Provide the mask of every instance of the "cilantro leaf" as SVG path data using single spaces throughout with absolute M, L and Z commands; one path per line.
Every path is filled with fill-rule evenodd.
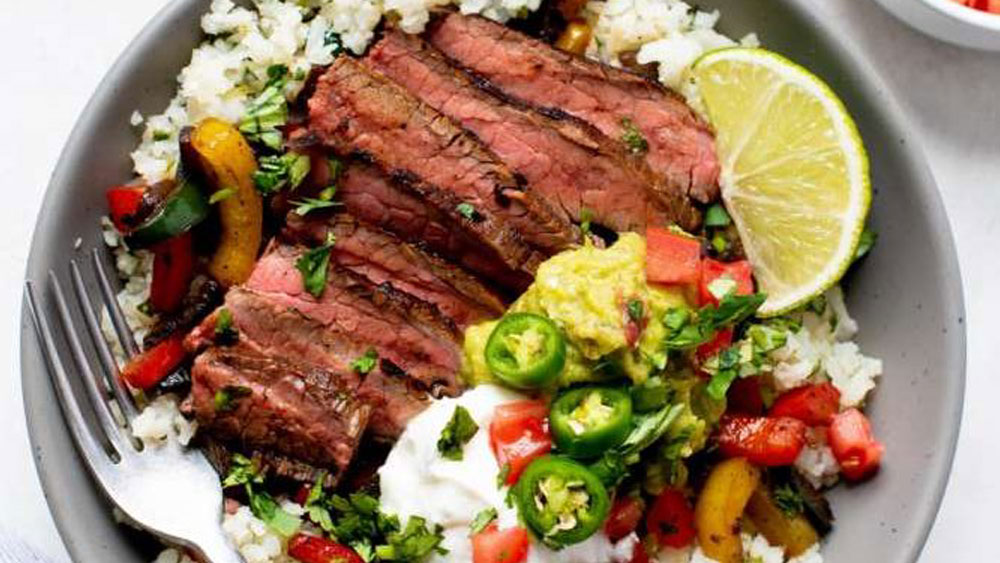
M 456 406 L 452 417 L 442 431 L 437 444 L 437 448 L 442 457 L 454 461 L 459 461 L 463 459 L 463 448 L 475 435 L 480 428 L 473 419 L 466 408 L 462 406 Z
M 497 488 L 501 489 L 507 484 L 507 480 L 509 476 L 512 469 L 510 463 L 505 463 L 500 469 L 497 476 Z
M 214 339 L 216 343 L 224 345 L 234 344 L 238 339 L 239 335 L 238 331 L 233 325 L 233 319 L 231 311 L 224 307 L 217 313 L 214 331 Z
M 712 376 L 706 388 L 706 394 L 717 402 L 724 400 L 729 387 L 739 374 L 740 353 L 737 347 L 733 346 L 723 350 L 718 356 L 718 366 L 715 372 Z
M 239 126 L 239 130 L 249 141 L 262 144 L 274 150 L 281 150 L 283 142 L 283 135 L 279 128 L 287 122 L 289 112 L 287 102 L 283 91 L 286 81 L 287 67 L 280 65 L 273 65 L 267 69 L 269 79 L 268 84 L 260 94 L 251 101 Z
M 791 486 L 786 484 L 774 490 L 773 496 L 774 502 L 786 517 L 793 518 L 804 511 L 805 505 L 802 495 Z
M 213 406 L 217 412 L 228 412 L 236 409 L 236 405 L 238 400 L 244 397 L 249 396 L 252 392 L 249 387 L 241 386 L 226 386 L 221 389 L 217 390 L 213 398 Z
M 304 288 L 314 297 L 319 298 L 325 290 L 332 246 L 332 244 L 325 244 L 321 246 L 307 251 L 296 261 L 296 267 L 302 275 Z
M 730 225 L 732 221 L 727 211 L 721 203 L 715 203 L 706 210 L 703 223 L 707 227 L 725 227 Z
M 301 525 L 300 519 L 292 515 L 281 508 L 268 492 L 254 490 L 247 484 L 247 492 L 251 510 L 255 516 L 267 524 L 273 530 L 282 536 L 287 537 L 294 535 Z
M 365 354 L 352 361 L 350 365 L 353 370 L 361 374 L 369 374 L 375 367 L 379 357 L 377 351 L 371 347 L 366 350 Z
M 263 484 L 264 478 L 257 462 L 239 453 L 234 453 L 232 456 L 228 473 L 222 482 L 222 487 L 227 488 L 235 486 L 251 484 Z
M 253 175 L 253 180 L 258 191 L 265 196 L 278 192 L 286 187 L 293 190 L 299 186 L 311 170 L 310 158 L 306 155 L 293 152 L 289 152 L 281 156 L 269 155 L 262 156 L 258 161 L 258 168 Z
M 318 209 L 322 209 L 334 207 L 342 205 L 341 203 L 328 200 L 305 197 L 301 200 L 290 202 L 294 205 L 296 205 L 295 213 L 300 216 L 304 216 L 313 211 Z
M 482 532 L 486 527 L 498 518 L 498 513 L 496 509 L 492 507 L 490 507 L 479 512 L 474 519 L 470 526 L 470 537 Z
M 466 202 L 457 204 L 455 208 L 458 213 L 463 217 L 471 221 L 478 221 L 480 216 L 473 205 Z
M 640 300 L 634 299 L 629 301 L 626 306 L 626 309 L 629 319 L 636 323 L 640 323 L 644 316 L 644 303 Z
M 387 538 L 387 544 L 376 546 L 375 553 L 380 559 L 392 561 L 419 561 L 433 553 L 444 555 L 448 553 L 446 549 L 439 547 L 443 539 L 443 528 L 439 525 L 433 526 L 433 529 L 428 529 L 426 520 L 418 516 L 411 516 L 403 530 L 389 534 Z
M 640 155 L 646 153 L 649 148 L 648 142 L 631 118 L 626 117 L 621 120 L 623 131 L 621 139 L 630 153 Z

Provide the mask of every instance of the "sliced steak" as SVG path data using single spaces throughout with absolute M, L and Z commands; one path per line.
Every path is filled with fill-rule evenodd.
M 676 94 L 640 76 L 560 51 L 550 45 L 483 18 L 450 13 L 431 23 L 427 35 L 430 43 L 462 66 L 505 93 L 542 108 L 555 115 L 562 112 L 578 117 L 592 124 L 612 139 L 621 140 L 625 132 L 624 119 L 631 120 L 649 143 L 646 160 L 654 171 L 664 178 L 666 188 L 689 196 L 703 203 L 717 199 L 719 166 L 710 129 Z
M 365 64 L 381 72 L 404 87 L 422 101 L 454 120 L 473 133 L 514 170 L 526 179 L 530 187 L 545 198 L 566 220 L 581 222 L 585 210 L 593 214 L 594 221 L 617 231 L 644 231 L 647 224 L 662 225 L 677 223 L 687 228 L 696 227 L 699 214 L 686 197 L 664 197 L 671 192 L 655 187 L 658 179 L 648 168 L 643 160 L 627 154 L 621 143 L 612 141 L 591 126 L 571 116 L 551 117 L 529 108 L 507 103 L 478 86 L 469 76 L 453 67 L 442 54 L 418 37 L 391 30 L 370 51 Z
M 418 195 L 464 225 L 501 256 L 510 268 L 531 272 L 543 258 L 568 247 L 579 239 L 575 229 L 532 192 L 491 152 L 477 138 L 382 75 L 369 69 L 351 57 L 339 57 L 319 81 L 315 94 L 310 101 L 310 130 L 329 147 L 341 155 L 364 155 L 395 178 L 403 179 L 422 192 Z
M 355 389 L 339 375 L 316 365 L 281 356 L 265 356 L 248 346 L 238 343 L 231 346 L 212 347 L 197 357 L 192 370 L 192 390 L 185 403 L 185 411 L 193 413 L 200 427 L 216 438 L 243 451 L 271 451 L 314 466 L 329 469 L 339 475 L 345 470 L 352 459 L 367 423 L 371 407 L 356 396 Z
M 378 285 L 389 281 L 395 288 L 435 305 L 461 328 L 480 321 L 501 316 L 505 307 L 499 296 L 465 271 L 427 252 L 418 246 L 401 241 L 395 236 L 345 213 L 323 216 L 311 215 L 305 218 L 293 213 L 289 213 L 284 232 L 287 238 L 312 245 L 320 244 L 331 235 L 337 240 L 332 251 L 333 260 L 339 265 L 364 276 Z
M 375 284 L 366 278 L 335 264 L 328 271 L 326 288 L 318 300 L 307 292 L 295 264 L 305 248 L 273 244 L 259 261 L 245 287 L 265 295 L 278 308 L 297 311 L 315 323 L 319 331 L 312 338 L 330 339 L 343 346 L 353 345 L 354 353 L 340 360 L 353 361 L 370 347 L 375 349 L 381 358 L 388 359 L 429 390 L 455 396 L 462 389 L 457 376 L 461 360 L 460 332 L 436 307 L 397 290 L 389 283 Z
M 358 392 L 359 399 L 372 406 L 372 413 L 369 422 L 370 432 L 377 438 L 392 440 L 398 437 L 412 418 L 424 410 L 430 404 L 428 394 L 418 387 L 397 367 L 383 359 L 378 369 L 367 375 Z
M 523 291 L 531 283 L 532 275 L 526 269 L 508 267 L 498 249 L 482 241 L 468 232 L 463 219 L 458 221 L 427 202 L 404 176 L 393 180 L 375 166 L 354 160 L 347 165 L 338 183 L 337 200 L 344 204 L 344 209 L 358 218 L 395 234 L 407 242 L 424 247 L 437 254 L 448 258 L 492 283 L 515 292 Z

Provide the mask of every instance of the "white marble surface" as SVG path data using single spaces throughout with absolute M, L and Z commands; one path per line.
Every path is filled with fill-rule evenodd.
M 995 433 L 1000 426 L 1000 379 L 996 373 L 997 329 L 991 323 L 1000 317 L 1000 250 L 1000 56 L 948 47 L 925 38 L 900 25 L 867 0 L 811 0 L 843 32 L 844 40 L 859 44 L 896 93 L 922 139 L 940 186 L 956 237 L 966 294 L 969 341 L 969 364 L 965 414 L 956 463 L 944 504 L 920 563 L 1000 561 L 1000 542 L 994 541 L 1000 497 L 1000 446 Z M 0 470 L 0 562 L 37 560 L 25 554 L 27 545 L 53 563 L 68 561 L 44 502 L 33 465 L 25 428 L 17 362 L 21 284 L 31 231 L 44 189 L 60 149 L 80 111 L 106 69 L 139 29 L 167 0 L 4 0 L 0 20 L 0 52 L 5 53 L 0 91 L 4 135 L 0 135 L 0 178 L 7 203 L 0 206 L 0 349 L 6 368 L 0 377 L 0 441 L 4 452 Z

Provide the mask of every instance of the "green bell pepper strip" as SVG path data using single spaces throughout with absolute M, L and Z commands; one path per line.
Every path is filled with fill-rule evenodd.
M 210 206 L 199 187 L 187 178 L 180 178 L 180 184 L 167 196 L 166 200 L 158 210 L 130 233 L 126 240 L 127 244 L 132 247 L 146 247 L 173 237 L 189 230 L 207 218 L 210 212 Z
M 584 541 L 600 529 L 607 517 L 610 509 L 610 500 L 607 490 L 598 477 L 585 467 L 569 459 L 552 456 L 545 456 L 534 461 L 527 467 L 515 486 L 513 493 L 521 516 L 529 528 L 547 545 L 556 549 Z
M 549 318 L 529 313 L 513 313 L 504 316 L 494 329 L 487 342 L 484 353 L 487 365 L 492 374 L 508 385 L 520 389 L 531 389 L 544 387 L 552 383 L 562 371 L 566 360 L 566 342 L 561 330 Z
M 609 449 L 619 445 L 626 439 L 632 429 L 633 408 L 630 394 L 618 389 L 606 387 L 582 387 L 567 391 L 559 395 L 552 404 L 549 421 L 552 434 L 558 451 L 571 457 L 589 459 L 597 457 Z

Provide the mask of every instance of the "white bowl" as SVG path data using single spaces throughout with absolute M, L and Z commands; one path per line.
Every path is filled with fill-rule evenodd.
M 1000 51 L 1000 15 L 980 11 L 959 4 L 951 0 L 875 0 L 890 12 L 913 27 L 936 38 L 961 46 L 993 51 Z

